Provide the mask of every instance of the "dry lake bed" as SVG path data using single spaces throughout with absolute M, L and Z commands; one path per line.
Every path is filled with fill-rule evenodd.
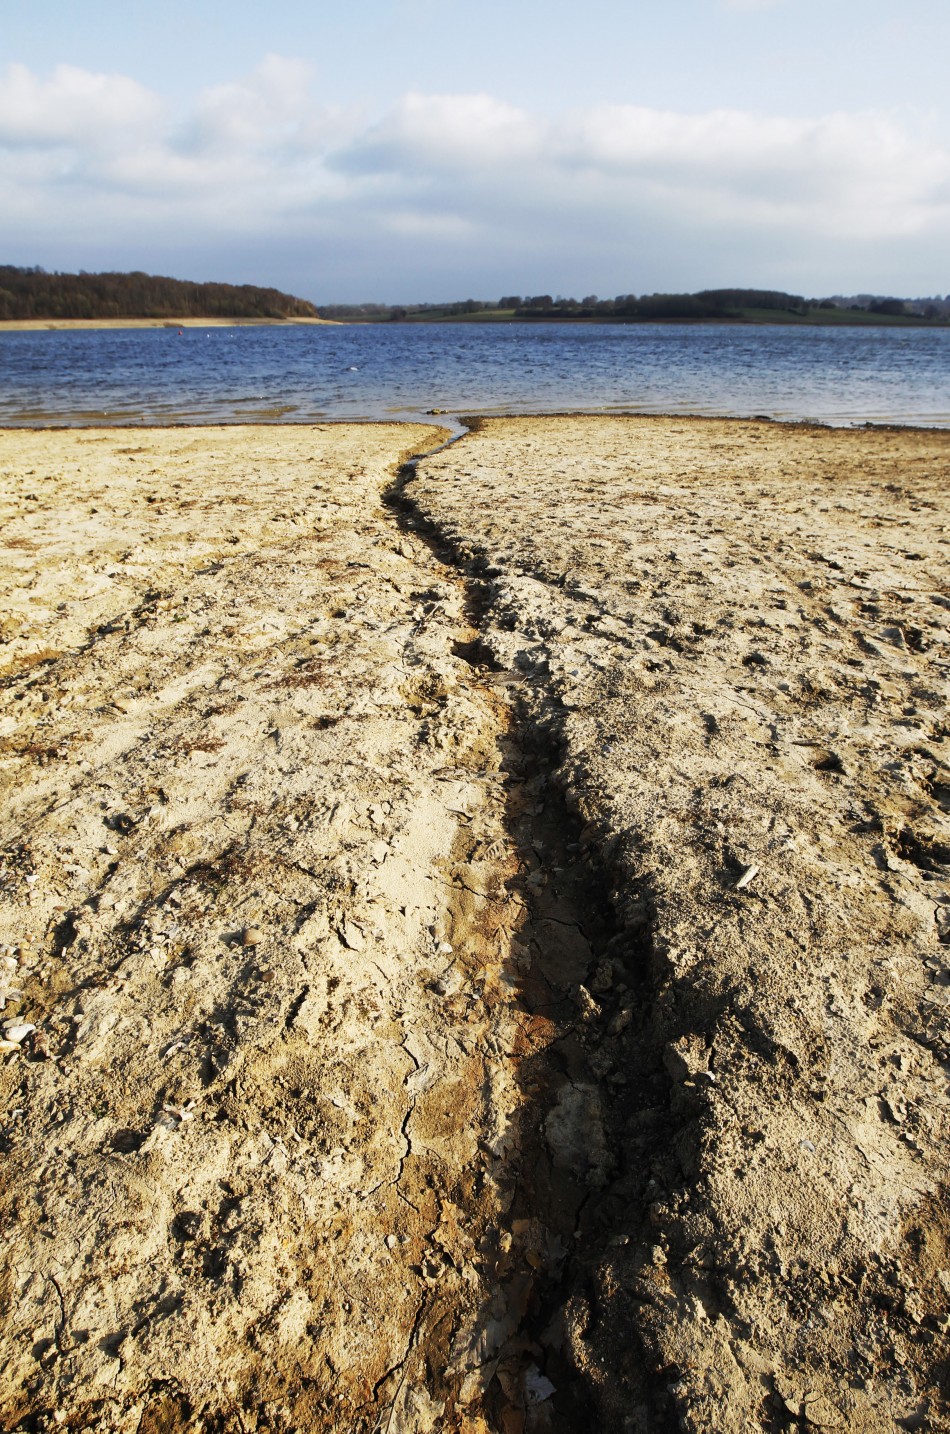
M 406 467 L 447 435 L 419 424 L 0 432 L 0 951 L 3 1217 L 0 1428 L 146 1434 L 343 1431 L 640 1434 L 949 1428 L 950 1218 L 945 1197 L 950 1058 L 950 433 L 697 419 L 571 417 L 480 420 L 459 443 Z

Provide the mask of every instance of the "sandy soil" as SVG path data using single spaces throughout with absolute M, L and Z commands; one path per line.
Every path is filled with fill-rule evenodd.
M 163 328 L 258 326 L 336 325 L 339 321 L 303 317 L 291 319 L 274 320 L 250 318 L 205 318 L 186 317 L 175 319 L 163 318 L 78 320 L 56 319 L 0 320 L 0 332 L 94 329 Z
M 950 435 L 707 421 L 599 418 L 494 420 L 413 470 L 403 459 L 440 441 L 438 430 L 395 425 L 1 434 L 0 976 L 4 994 L 2 1429 L 615 1431 L 946 1428 L 950 1266 L 945 1198 L 950 916 L 946 699 L 950 613 L 945 513 Z

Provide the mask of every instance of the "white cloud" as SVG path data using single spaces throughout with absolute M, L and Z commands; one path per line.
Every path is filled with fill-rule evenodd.
M 685 115 L 627 106 L 589 110 L 565 120 L 551 148 L 563 164 L 617 178 L 625 190 L 632 185 L 659 186 L 667 196 L 706 214 L 709 220 L 798 227 L 833 236 L 900 233 L 946 217 L 950 151 L 916 134 L 901 117 L 887 114 L 830 115 L 813 121 L 764 116 L 721 109 L 698 115 Z
M 176 115 L 160 96 L 124 77 L 93 74 L 64 66 L 43 80 L 17 64 L 0 76 L 0 205 L 52 222 L 69 207 L 71 222 L 93 221 L 98 213 L 104 234 L 118 225 L 138 226 L 151 205 L 159 225 L 168 228 L 199 221 L 223 228 L 237 223 L 244 232 L 258 232 L 321 192 L 339 189 L 339 181 L 322 167 L 327 149 L 353 139 L 356 119 L 313 101 L 309 68 L 296 61 L 269 55 L 248 77 L 201 93 L 185 115 Z
M 315 105 L 311 97 L 312 70 L 306 63 L 269 54 L 252 74 L 235 82 L 213 88 L 199 96 L 193 113 L 174 136 L 174 146 L 182 152 L 200 154 L 236 152 L 257 154 L 277 149 L 289 152 L 318 148 L 332 130 L 333 113 Z
M 123 76 L 93 73 L 67 65 L 59 65 L 47 80 L 41 80 L 23 65 L 11 64 L 0 81 L 0 148 L 114 144 L 161 124 L 164 108 L 162 100 L 132 79 Z
M 597 286 L 597 267 L 619 272 L 635 252 L 679 257 L 681 287 L 698 286 L 710 277 L 696 257 L 715 247 L 742 280 L 764 279 L 781 259 L 816 272 L 865 252 L 900 256 L 904 244 L 937 276 L 950 234 L 950 152 L 916 115 L 904 112 L 843 113 L 805 119 L 720 109 L 690 114 L 632 105 L 600 105 L 547 118 L 485 94 L 410 94 L 374 121 L 320 104 L 305 64 L 270 55 L 253 73 L 199 94 L 184 113 L 175 114 L 161 96 L 124 77 L 60 67 L 45 79 L 18 65 L 0 74 L 0 200 L 9 242 L 23 246 L 80 236 L 87 249 L 124 243 L 130 268 L 139 263 L 136 246 L 203 247 L 211 255 L 273 240 L 303 256 L 319 243 L 324 265 L 338 255 L 341 271 L 359 258 L 377 293 L 380 274 L 416 271 L 420 285 L 441 265 L 467 289 L 469 269 L 532 264 L 540 287 L 549 256 Z M 653 287 L 670 281 L 631 274 L 625 287 Z
M 498 165 L 505 167 L 534 158 L 544 149 L 545 126 L 522 110 L 484 94 L 450 95 L 425 95 L 412 91 L 381 121 L 371 126 L 339 159 L 342 166 L 355 171 L 407 170 L 416 173 L 419 169 L 456 171 L 459 166 L 482 168 Z

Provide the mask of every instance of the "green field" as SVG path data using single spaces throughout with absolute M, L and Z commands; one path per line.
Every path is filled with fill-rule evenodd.
M 410 312 L 396 321 L 387 315 L 351 316 L 341 321 L 349 324 L 410 323 L 415 324 L 482 323 L 511 323 L 540 324 L 562 322 L 582 324 L 681 323 L 727 323 L 748 325 L 902 327 L 944 328 L 950 326 L 950 319 L 929 319 L 915 315 L 890 315 L 850 309 L 823 309 L 815 307 L 804 313 L 771 309 L 744 308 L 712 317 L 680 319 L 643 317 L 574 315 L 557 311 L 536 312 L 530 317 L 516 314 L 515 310 L 484 309 L 466 313 L 444 313 L 436 309 L 416 313 Z

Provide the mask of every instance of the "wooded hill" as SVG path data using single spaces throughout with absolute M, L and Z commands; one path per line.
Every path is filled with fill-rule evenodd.
M 314 304 L 271 288 L 219 283 L 197 283 L 142 273 L 48 273 L 39 267 L 27 268 L 0 265 L 0 320 L 58 319 L 91 320 L 129 319 L 234 318 L 273 320 L 320 317 Z

